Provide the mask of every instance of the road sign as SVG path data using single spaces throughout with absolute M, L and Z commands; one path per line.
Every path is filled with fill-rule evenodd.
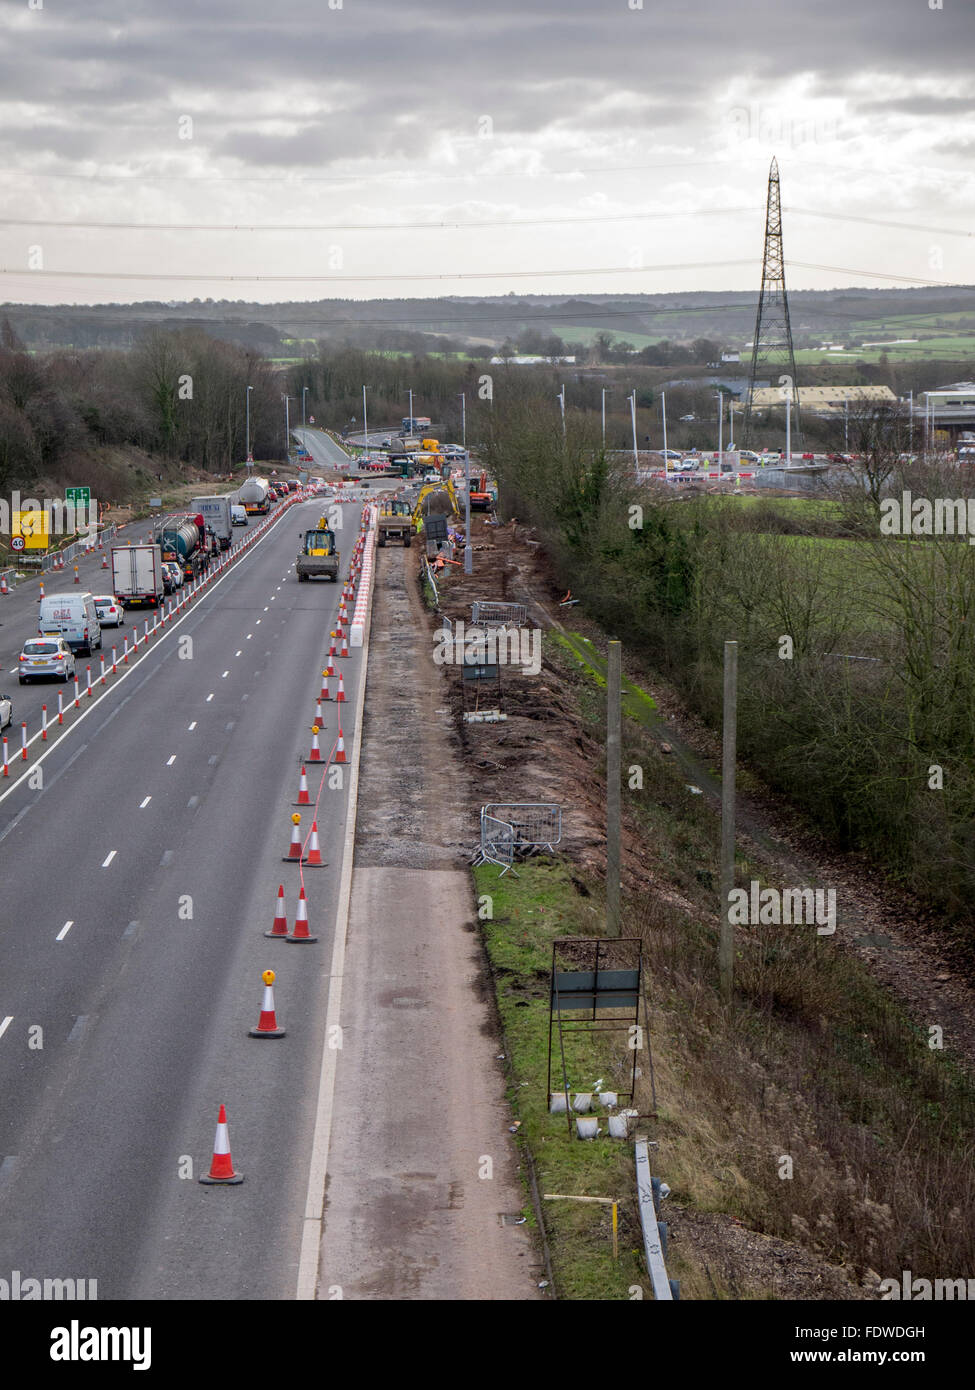
M 13 512 L 11 518 L 11 547 L 19 549 L 47 549 L 49 537 L 49 514 L 44 510 L 30 510 Z M 14 547 L 13 542 L 19 538 L 23 543 L 23 547 Z
M 65 497 L 66 501 L 73 502 L 76 506 L 80 503 L 86 507 L 90 506 L 91 496 L 90 486 L 82 487 L 70 487 L 65 489 Z
M 25 540 L 23 536 L 20 535 L 11 537 L 10 546 L 11 550 L 16 551 L 23 551 L 25 547 Z

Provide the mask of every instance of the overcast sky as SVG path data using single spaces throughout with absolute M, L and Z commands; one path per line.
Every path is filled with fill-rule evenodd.
M 926 283 L 975 283 L 975 5 L 966 0 L 840 0 L 688 0 L 451 0 L 24 0 L 6 0 L 0 12 L 0 158 L 6 195 L 0 208 L 0 299 L 40 303 L 217 298 L 276 299 L 758 288 L 768 165 L 774 154 L 780 165 L 789 288 Z M 202 230 L 200 224 L 241 225 L 238 231 Z

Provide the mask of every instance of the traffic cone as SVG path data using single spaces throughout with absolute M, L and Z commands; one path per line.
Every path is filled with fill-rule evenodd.
M 220 1104 L 211 1168 L 208 1174 L 199 1178 L 200 1182 L 206 1184 L 237 1184 L 243 1181 L 243 1175 L 234 1171 L 232 1161 L 229 1142 L 229 1136 L 225 1106 Z
M 312 725 L 312 745 L 308 760 L 310 762 L 315 763 L 323 761 L 318 741 L 319 725 Z
M 294 804 L 300 806 L 311 804 L 307 780 L 305 765 L 301 765 L 298 798 Z
M 289 942 L 307 942 L 312 943 L 318 941 L 318 937 L 310 934 L 308 926 L 307 903 L 303 886 L 300 891 L 299 900 L 294 929 L 294 933 L 285 938 Z
M 322 674 L 322 684 L 319 699 L 322 700 L 329 700 L 330 698 L 328 691 L 328 672 L 323 669 Z
M 344 690 L 344 681 L 341 671 L 339 677 L 339 682 L 338 691 L 336 695 L 336 703 L 346 702 L 346 696 Z
M 314 722 L 320 728 L 324 727 L 324 718 L 322 708 L 321 696 L 316 702 L 316 710 Z
M 101 567 L 104 571 L 109 568 L 108 562 L 107 555 L 103 553 L 103 557 Z
M 347 635 L 343 632 L 342 641 L 342 648 L 339 654 L 341 658 L 348 658 L 349 654 Z
M 322 860 L 317 829 L 317 821 L 313 821 L 306 864 L 307 868 L 316 867 L 326 867 L 326 864 Z
M 285 1030 L 277 1025 L 273 995 L 274 972 L 269 969 L 262 972 L 262 980 L 264 984 L 263 998 L 257 1027 L 248 1030 L 249 1036 L 263 1038 L 279 1038 L 285 1036 Z
M 288 926 L 286 917 L 283 885 L 279 885 L 276 903 L 276 908 L 271 930 L 264 933 L 265 937 L 274 938 L 286 937 L 288 930 Z
M 331 639 L 326 670 L 325 672 L 326 676 L 333 676 L 335 673 L 333 662 L 336 656 L 335 633 L 331 633 Z
M 283 862 L 290 862 L 301 863 L 305 861 L 302 859 L 301 846 L 300 823 L 301 817 L 299 813 L 294 813 L 292 817 L 293 827 L 292 836 L 288 854 L 282 857 Z
M 9 593 L 9 591 L 6 580 L 5 574 L 0 574 L 0 595 L 5 595 Z
M 345 764 L 347 761 L 343 735 L 341 726 L 339 723 L 337 745 L 333 761 L 336 764 Z
M 43 581 L 40 581 L 40 590 L 37 602 L 40 602 L 44 597 L 44 586 Z

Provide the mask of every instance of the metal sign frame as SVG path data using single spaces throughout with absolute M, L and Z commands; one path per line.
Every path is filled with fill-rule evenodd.
M 656 1100 L 641 938 L 586 938 L 555 938 L 552 948 L 548 1042 L 547 1104 L 552 1096 L 553 1040 L 557 1028 L 562 1078 L 561 1090 L 565 1093 L 568 1134 L 572 1136 L 572 1117 L 565 1052 L 565 1039 L 574 1033 L 627 1032 L 640 1027 L 640 1006 L 643 1005 L 643 1039 L 646 1048 L 653 1109 L 656 1114 Z M 630 1091 L 619 1093 L 632 1103 L 635 1092 L 638 1047 L 632 1050 Z M 570 970 L 558 968 L 560 951 L 577 962 L 581 952 L 585 968 Z M 630 957 L 625 966 L 618 957 Z

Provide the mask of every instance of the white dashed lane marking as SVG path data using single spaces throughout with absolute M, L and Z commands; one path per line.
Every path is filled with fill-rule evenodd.
M 214 693 L 211 692 L 206 698 L 206 702 L 208 702 L 212 701 L 214 697 Z
M 145 797 L 143 801 L 140 804 L 140 809 L 144 809 L 148 805 L 152 798 L 151 795 Z
M 73 924 L 73 920 L 68 920 L 64 925 L 55 940 L 59 942 L 65 938 Z
M 0 1036 L 1 1038 L 13 1020 L 13 1016 L 6 1016 L 0 1023 Z
M 188 731 L 194 731 L 197 726 L 197 722 L 193 721 L 188 727 Z
M 111 850 L 100 867 L 106 868 L 109 866 L 116 855 L 117 851 Z
M 168 760 L 166 766 L 170 766 L 174 763 L 176 759 L 176 755 L 174 753 Z

